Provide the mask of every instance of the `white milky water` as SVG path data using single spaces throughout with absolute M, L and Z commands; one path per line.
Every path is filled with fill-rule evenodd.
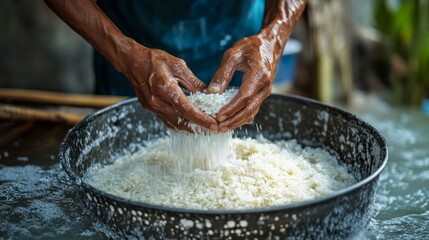
M 393 110 L 388 108 L 384 109 L 367 110 L 367 112 L 357 112 L 357 115 L 375 126 L 386 137 L 389 147 L 389 161 L 380 179 L 377 191 L 375 205 L 376 211 L 367 229 L 355 239 L 428 239 L 429 231 L 429 117 L 418 110 Z M 69 183 L 66 175 L 58 164 L 50 166 L 41 166 L 31 165 L 32 160 L 30 156 L 24 163 L 22 158 L 15 160 L 20 163 L 15 166 L 6 166 L 1 160 L 10 157 L 6 151 L 0 149 L 0 239 L 106 239 L 115 236 L 85 210 Z

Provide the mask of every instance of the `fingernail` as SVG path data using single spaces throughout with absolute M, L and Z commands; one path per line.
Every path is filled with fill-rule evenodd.
M 208 92 L 213 93 L 218 93 L 220 88 L 219 85 L 215 84 L 213 84 L 209 86 L 208 91 Z
M 211 125 L 210 126 L 210 130 L 214 131 L 218 131 L 218 126 L 214 124 L 213 124 Z
M 223 115 L 219 117 L 219 122 L 223 122 L 227 117 L 224 115 Z

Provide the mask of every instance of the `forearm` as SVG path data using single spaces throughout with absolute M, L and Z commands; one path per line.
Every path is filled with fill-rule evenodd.
M 119 61 L 121 55 L 126 51 L 130 51 L 132 40 L 124 35 L 111 21 L 97 5 L 94 0 L 45 0 L 46 4 L 65 22 L 73 29 L 90 43 L 93 47 L 107 58 L 115 67 L 119 72 L 126 66 L 122 66 L 122 61 Z
M 265 12 L 264 16 L 263 25 L 260 35 L 274 43 L 274 52 L 280 53 L 280 57 L 283 49 L 290 35 L 294 29 L 305 7 L 307 0 L 266 0 L 265 8 Z

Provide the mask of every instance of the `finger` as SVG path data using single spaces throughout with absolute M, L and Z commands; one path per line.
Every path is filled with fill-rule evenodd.
M 209 93 L 221 93 L 225 91 L 230 83 L 234 73 L 236 70 L 240 60 L 241 59 L 239 53 L 230 50 L 226 51 L 219 67 L 215 73 L 207 89 Z
M 184 130 L 188 132 L 192 132 L 192 130 L 189 126 L 189 121 L 178 116 L 180 115 L 174 111 L 174 113 L 170 112 L 170 110 L 164 112 L 159 110 L 155 108 L 151 109 L 156 115 L 168 128 L 178 130 Z M 173 109 L 173 107 L 171 106 L 167 106 L 163 109 Z M 167 102 L 166 105 L 170 105 Z
M 161 118 L 161 120 L 171 122 L 178 122 L 179 115 L 173 108 L 169 103 L 157 97 L 151 92 L 149 88 L 146 87 L 142 84 L 136 93 L 142 106 L 149 110 L 153 112 Z
M 235 121 L 233 122 L 229 120 L 228 119 L 228 123 L 225 122 L 220 124 L 219 126 L 219 130 L 218 132 L 224 133 L 230 131 L 231 131 L 239 127 L 248 123 L 248 122 L 243 119 L 239 122 Z
M 170 128 L 177 130 L 184 130 L 190 132 L 192 132 L 192 129 L 190 128 L 190 124 L 188 120 L 181 118 L 179 118 L 173 121 L 166 120 L 164 123 L 168 124 L 167 126 Z M 162 112 L 159 117 L 159 118 L 164 119 L 168 119 Z
M 212 117 L 203 113 L 203 112 L 192 105 L 185 95 L 179 99 L 179 105 L 175 105 L 178 111 L 184 119 L 188 120 L 193 123 L 213 131 L 218 131 L 218 124 L 216 120 Z
M 189 121 L 179 118 L 180 117 L 172 118 L 170 115 L 160 111 L 154 111 L 154 112 L 161 121 L 169 128 L 177 130 L 184 130 L 190 132 L 192 132 L 192 130 L 189 126 Z
M 181 68 L 177 70 L 176 71 L 174 75 L 182 86 L 191 92 L 197 92 L 197 91 L 201 92 L 207 88 L 206 84 L 203 82 L 193 74 L 191 70 L 190 70 L 187 66 L 183 61 L 183 65 L 181 65 L 177 68 Z
M 183 119 L 187 120 L 203 127 L 209 129 L 213 131 L 218 131 L 218 125 L 217 121 L 213 118 L 207 115 L 200 110 L 195 107 L 189 100 L 185 94 L 180 89 L 177 85 L 175 86 L 171 85 L 164 89 L 171 89 L 167 95 L 166 93 L 166 97 L 165 101 L 169 102 L 170 104 Z
M 217 117 L 218 122 L 222 122 L 231 117 L 235 115 L 244 108 L 254 101 L 253 97 L 265 87 L 263 83 L 263 77 L 264 75 L 255 70 L 248 70 L 243 76 L 243 83 L 240 88 L 237 94 L 231 101 L 231 102 L 226 105 L 218 112 Z
M 174 126 L 178 126 L 178 123 L 182 121 L 181 120 L 178 113 L 173 110 L 172 106 L 171 106 L 167 103 L 159 101 L 158 102 L 157 106 L 152 106 L 149 110 L 156 114 L 163 122 L 168 122 Z
M 176 129 L 176 127 L 171 124 L 167 121 L 164 121 L 161 116 L 157 115 L 157 117 L 161 119 L 165 126 L 166 124 L 167 128 L 174 129 Z
M 163 120 L 166 117 L 159 115 L 157 115 L 163 122 L 168 128 L 176 130 L 183 130 L 192 133 L 192 129 L 189 126 L 187 121 L 183 121 L 180 123 L 175 122 L 171 122 Z
M 270 91 L 266 91 L 265 89 L 261 91 L 255 96 L 253 101 L 248 105 L 244 108 L 240 110 L 237 114 L 230 118 L 219 124 L 219 131 L 222 132 L 228 131 L 236 128 L 242 126 L 242 125 L 251 123 L 258 112 L 263 101 L 270 95 Z

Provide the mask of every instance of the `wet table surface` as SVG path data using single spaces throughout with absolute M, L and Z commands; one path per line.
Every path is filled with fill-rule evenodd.
M 86 211 L 70 185 L 66 175 L 59 164 L 57 156 L 60 144 L 70 127 L 66 125 L 43 123 L 10 122 L 0 121 L 0 239 L 105 239 L 115 236 Z M 357 115 L 377 128 L 388 141 L 389 149 L 389 161 L 380 178 L 375 201 L 375 214 L 369 223 L 368 228 L 359 235 L 356 239 L 429 239 L 429 116 L 417 109 L 394 109 L 386 107 L 379 109 L 352 111 Z

